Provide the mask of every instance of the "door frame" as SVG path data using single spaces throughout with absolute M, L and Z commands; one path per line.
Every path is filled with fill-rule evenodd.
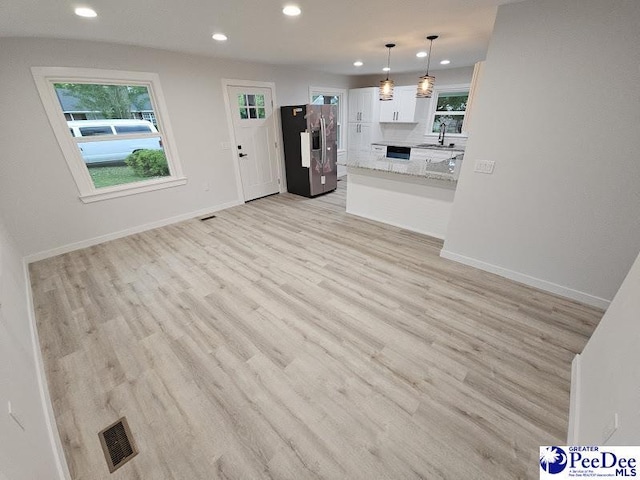
M 276 90 L 276 86 L 274 82 L 269 82 L 248 80 L 230 79 L 222 78 L 223 93 L 229 136 L 232 142 L 231 148 L 234 161 L 234 170 L 236 178 L 237 191 L 239 195 L 238 200 L 243 203 L 246 203 L 240 168 L 240 158 L 238 155 L 237 147 L 238 143 L 236 138 L 231 107 L 229 100 L 229 87 L 249 87 L 270 88 L 272 93 L 273 110 L 272 117 L 274 132 L 276 137 L 275 142 L 276 153 L 279 164 L 279 174 L 280 178 L 279 193 L 285 192 L 284 162 L 282 156 L 280 145 L 281 131 L 281 126 L 276 120 L 276 114 L 279 119 L 279 112 L 277 109 Z

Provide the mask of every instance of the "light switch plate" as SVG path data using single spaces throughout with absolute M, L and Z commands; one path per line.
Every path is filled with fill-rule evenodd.
M 475 162 L 475 166 L 474 171 L 480 173 L 488 174 L 492 174 L 494 169 L 495 163 L 495 161 L 485 160 L 479 160 Z
M 321 184 L 324 185 L 326 184 L 326 178 L 325 176 L 321 176 Z

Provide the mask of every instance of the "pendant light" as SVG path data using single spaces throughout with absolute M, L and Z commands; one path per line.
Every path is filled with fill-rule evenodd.
M 388 62 L 386 70 L 387 72 L 387 79 L 380 81 L 379 96 L 380 101 L 388 101 L 393 99 L 394 82 L 389 79 L 390 63 L 391 49 L 397 45 L 390 43 L 385 45 L 386 48 L 388 48 Z
M 433 90 L 435 83 L 435 77 L 430 75 L 429 76 L 429 71 L 431 55 L 433 41 L 439 37 L 436 35 L 431 35 L 426 37 L 430 42 L 428 57 L 426 74 L 420 77 L 418 84 L 416 98 L 431 98 Z

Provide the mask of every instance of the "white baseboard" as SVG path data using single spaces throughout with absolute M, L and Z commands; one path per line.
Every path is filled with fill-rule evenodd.
M 385 218 L 378 218 L 374 215 L 364 213 L 360 212 L 356 213 L 352 212 L 347 208 L 346 213 L 371 220 L 389 225 L 418 233 L 439 239 L 444 240 L 444 237 L 441 233 L 431 232 L 418 228 L 412 225 L 406 225 L 398 222 L 390 221 Z
M 577 353 L 572 362 L 571 384 L 570 397 L 570 408 L 567 441 L 566 445 L 576 445 L 579 438 L 579 427 L 581 392 L 581 355 Z
M 243 204 L 244 202 L 240 200 L 229 202 L 212 207 L 210 207 L 145 224 L 136 226 L 131 228 L 84 240 L 65 245 L 48 250 L 28 255 L 24 258 L 27 264 L 48 258 L 102 243 L 160 227 L 176 223 Z
M 441 257 L 451 260 L 502 276 L 509 279 L 577 301 L 592 306 L 603 309 L 607 309 L 611 301 L 544 280 L 475 259 L 461 255 L 442 249 L 440 253 Z
M 41 403 L 43 410 L 44 417 L 47 427 L 47 431 L 58 475 L 59 480 L 71 480 L 71 476 L 62 445 L 59 434 L 47 382 L 45 369 L 37 329 L 28 263 L 23 258 L 23 266 L 26 282 L 25 288 L 26 288 L 29 325 L 37 380 Z

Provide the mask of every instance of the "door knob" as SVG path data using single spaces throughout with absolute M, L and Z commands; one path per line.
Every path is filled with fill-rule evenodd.
M 240 153 L 239 152 L 239 157 L 243 158 L 242 157 L 248 156 L 248 154 Z

